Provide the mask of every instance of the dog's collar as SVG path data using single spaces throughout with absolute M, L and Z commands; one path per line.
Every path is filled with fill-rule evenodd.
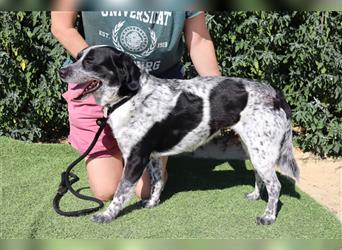
M 126 96 L 124 97 L 117 102 L 111 106 L 108 106 L 107 108 L 106 117 L 108 118 L 111 113 L 113 112 L 119 107 L 132 98 L 132 96 Z

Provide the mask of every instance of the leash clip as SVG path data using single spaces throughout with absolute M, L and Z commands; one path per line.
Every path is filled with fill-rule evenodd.
M 96 120 L 96 124 L 101 127 L 102 126 L 104 126 L 106 124 L 107 120 L 107 118 L 105 117 L 101 117 L 103 118 L 99 118 Z

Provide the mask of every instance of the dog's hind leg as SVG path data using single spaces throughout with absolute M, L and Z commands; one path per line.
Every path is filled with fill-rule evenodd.
M 282 131 L 276 123 L 272 126 L 265 126 L 265 120 L 260 120 L 259 118 L 258 122 L 252 122 L 241 124 L 243 126 L 236 126 L 235 128 L 248 152 L 253 166 L 257 174 L 256 177 L 256 189 L 251 195 L 254 199 L 260 195 L 260 184 L 257 183 L 261 180 L 265 184 L 268 195 L 268 201 L 266 209 L 263 215 L 256 218 L 257 224 L 273 224 L 276 218 L 277 207 L 281 186 L 276 174 L 275 167 L 279 157 Z M 272 121 L 270 118 L 268 122 Z
M 252 201 L 259 200 L 260 198 L 261 192 L 265 186 L 262 180 L 257 172 L 258 171 L 254 171 L 255 173 L 255 190 L 253 192 L 245 194 L 245 198 Z
M 143 200 L 142 201 L 142 205 L 147 208 L 150 208 L 155 206 L 159 204 L 160 200 L 160 196 L 165 184 L 165 181 L 162 176 L 162 171 L 163 165 L 162 161 L 160 157 L 151 157 L 150 164 L 149 162 L 148 169 L 150 177 L 151 187 L 151 194 L 149 199 Z
M 262 216 L 258 216 L 256 219 L 257 224 L 261 224 L 268 225 L 274 223 L 276 218 L 278 200 L 279 198 L 281 186 L 276 174 L 275 167 L 279 154 L 279 150 L 280 146 L 277 147 L 277 143 L 267 140 L 270 138 L 264 138 L 264 146 L 255 147 L 255 141 L 246 144 L 251 161 L 256 172 L 256 178 L 261 178 L 256 180 L 257 184 L 260 181 L 265 184 L 268 195 L 268 200 L 265 212 Z M 253 193 L 254 196 L 258 192 L 260 193 L 260 182 L 256 187 L 258 191 Z
M 255 142 L 252 142 L 252 144 L 247 145 L 251 161 L 255 170 L 257 174 L 260 178 L 260 180 L 257 179 L 256 182 L 261 181 L 265 184 L 268 195 L 268 200 L 266 208 L 264 214 L 256 219 L 257 224 L 262 224 L 266 225 L 274 223 L 276 218 L 277 209 L 277 205 L 280 193 L 281 185 L 276 175 L 275 166 L 279 155 L 279 151 L 280 145 L 278 147 L 276 142 L 272 142 L 269 138 L 264 138 L 264 145 L 268 145 L 266 147 L 264 146 L 255 147 Z
M 268 169 L 262 168 L 262 170 L 256 170 L 258 171 L 261 178 L 264 182 L 267 190 L 268 196 L 268 200 L 266 208 L 264 213 L 262 216 L 258 216 L 256 219 L 257 224 L 262 224 L 266 225 L 274 223 L 274 222 L 276 218 L 277 210 L 277 206 L 279 198 L 280 193 L 281 185 L 277 177 L 275 170 Z M 274 169 L 274 166 L 271 167 Z

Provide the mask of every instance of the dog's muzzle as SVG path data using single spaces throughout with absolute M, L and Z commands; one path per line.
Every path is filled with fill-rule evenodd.
M 81 100 L 88 96 L 90 94 L 94 92 L 99 88 L 102 86 L 102 82 L 99 80 L 92 80 L 83 84 L 87 84 L 87 85 L 79 96 L 75 97 L 74 100 Z
M 67 78 L 70 74 L 70 69 L 66 67 L 62 68 L 59 70 L 60 79 L 61 78 L 63 80 Z

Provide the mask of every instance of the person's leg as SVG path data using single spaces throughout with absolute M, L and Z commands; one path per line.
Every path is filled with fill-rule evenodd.
M 95 197 L 103 201 L 107 201 L 112 199 L 114 195 L 121 177 L 122 177 L 123 167 L 120 153 L 111 157 L 91 158 L 86 161 L 88 180 L 91 190 Z M 136 194 L 139 199 L 147 199 L 150 195 L 150 182 L 148 173 L 145 170 L 143 175 L 139 181 L 139 183 L 136 188 Z
M 151 193 L 150 178 L 149 174 L 147 170 L 148 169 L 145 169 L 143 175 L 139 180 L 136 186 L 136 190 L 135 191 L 138 198 L 142 200 L 147 199 L 149 198 Z
M 165 157 L 161 157 L 163 163 L 162 174 L 162 178 L 164 179 L 164 183 L 166 184 L 168 177 L 167 168 L 168 156 L 163 156 Z
M 112 199 L 122 175 L 123 167 L 122 162 L 121 153 L 113 156 L 114 157 L 96 158 L 88 159 L 86 163 L 87 167 L 87 171 L 90 188 L 96 198 L 101 199 L 99 200 L 107 201 Z M 137 184 L 136 189 L 136 194 L 138 198 L 144 200 L 149 198 L 151 190 L 150 185 L 150 178 L 147 170 L 145 170 L 143 175 Z M 164 183 L 166 183 L 168 176 L 166 168 L 168 157 L 162 157 L 163 165 L 163 175 Z
M 120 152 L 113 156 L 97 158 L 91 158 L 87 159 L 86 164 L 88 180 L 90 188 L 95 197 L 103 201 L 107 201 L 112 199 L 117 188 L 117 186 L 121 178 L 123 169 L 122 161 Z

